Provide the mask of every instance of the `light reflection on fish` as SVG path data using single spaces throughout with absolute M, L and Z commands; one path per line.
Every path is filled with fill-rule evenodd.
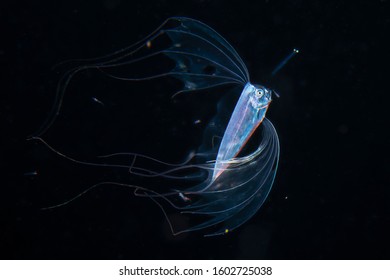
M 241 58 L 229 43 L 213 29 L 201 22 L 190 18 L 176 17 L 169 19 L 144 39 L 124 49 L 97 59 L 83 60 L 82 65 L 67 72 L 59 83 L 56 102 L 52 113 L 40 130 L 32 139 L 40 140 L 59 155 L 75 162 L 91 166 L 123 168 L 133 174 L 146 177 L 178 180 L 175 186 L 166 190 L 144 186 L 135 187 L 135 195 L 151 198 L 163 211 L 174 234 L 199 230 L 203 230 L 204 234 L 208 236 L 228 233 L 241 225 L 253 216 L 263 204 L 273 184 L 279 159 L 279 143 L 276 131 L 270 121 L 264 117 L 272 98 L 273 91 L 263 86 L 250 84 L 248 71 Z M 67 86 L 75 74 L 86 69 L 98 69 L 113 78 L 129 81 L 138 81 L 169 76 L 174 77 L 182 82 L 183 86 L 175 95 L 217 87 L 227 84 L 236 85 L 236 89 L 243 89 L 233 112 L 226 112 L 224 104 L 220 102 L 217 114 L 205 130 L 204 142 L 197 152 L 182 164 L 166 163 L 150 157 L 134 153 L 118 153 L 100 157 L 114 162 L 119 157 L 131 158 L 131 164 L 85 162 L 66 156 L 53 148 L 41 138 L 53 124 L 60 110 Z M 164 54 L 175 62 L 175 67 L 165 72 L 142 75 L 131 77 L 114 73 L 110 70 L 123 66 L 129 66 Z M 260 125 L 262 136 L 255 150 L 248 155 L 238 156 L 243 148 Z M 175 220 L 171 215 L 174 210 L 182 215 L 195 216 L 194 222 L 185 228 L 178 228 Z M 190 178 L 194 179 L 200 172 L 207 173 L 206 179 L 191 187 L 187 187 L 186 181 Z M 145 162 L 161 165 L 166 171 L 156 171 L 149 169 L 147 164 L 137 165 L 141 158 Z M 121 182 L 102 182 L 91 187 L 77 197 L 97 186 L 104 184 L 131 186 Z M 169 38 L 169 43 L 165 45 L 159 41 L 164 38 Z M 215 137 L 223 137 L 219 144 L 215 146 Z M 69 203 L 72 199 L 50 208 L 56 207 Z M 221 119 L 229 119 L 227 123 Z M 196 120 L 197 125 L 202 121 Z

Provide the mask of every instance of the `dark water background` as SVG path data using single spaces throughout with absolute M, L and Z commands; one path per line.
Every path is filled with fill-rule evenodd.
M 223 1 L 140 1 L 100 0 L 96 1 L 42 1 L 35 3 L 4 4 L 0 13 L 4 31 L 0 54 L 2 64 L 1 119 L 5 126 L 2 130 L 1 169 L 4 173 L 1 180 L 0 257 L 4 259 L 308 259 L 390 259 L 388 228 L 390 224 L 389 202 L 388 109 L 388 50 L 384 43 L 389 34 L 389 1 L 238 1 L 234 3 Z M 24 140 L 42 124 L 54 100 L 54 93 L 61 71 L 51 67 L 66 59 L 96 57 L 124 47 L 146 35 L 170 16 L 185 16 L 198 19 L 213 27 L 233 45 L 245 61 L 254 82 L 267 85 L 267 76 L 281 59 L 296 47 L 302 52 L 282 70 L 271 83 L 282 97 L 273 102 L 267 116 L 277 128 L 281 145 L 280 165 L 274 186 L 263 208 L 246 224 L 226 236 L 207 238 L 195 233 L 173 238 L 159 209 L 150 201 L 133 197 L 131 190 L 116 188 L 103 188 L 95 190 L 71 204 L 51 211 L 41 211 L 41 207 L 62 202 L 99 180 L 104 180 L 106 175 L 99 170 L 81 167 L 60 159 L 42 145 Z M 179 159 L 192 144 L 187 133 L 198 133 L 187 126 L 190 118 L 171 127 L 166 125 L 178 116 L 185 118 L 187 111 L 215 110 L 216 97 L 200 96 L 192 102 L 191 109 L 183 109 L 180 105 L 187 97 L 182 98 L 174 105 L 158 93 L 158 85 L 150 85 L 155 95 L 140 89 L 131 91 L 97 73 L 84 73 L 76 78 L 60 122 L 65 130 L 56 129 L 48 136 L 60 151 L 69 151 L 73 156 L 87 157 L 100 147 L 113 145 L 119 150 L 133 148 L 140 152 L 150 152 L 166 158 Z M 98 96 L 110 109 L 111 118 L 95 103 L 91 102 L 91 96 Z M 119 135 L 107 135 L 102 128 L 111 126 Z M 38 171 L 37 176 L 24 176 L 26 172 Z

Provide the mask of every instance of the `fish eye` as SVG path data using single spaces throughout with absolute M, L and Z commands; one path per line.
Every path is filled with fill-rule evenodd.
M 256 89 L 256 93 L 255 91 L 256 97 L 261 98 L 264 94 L 264 90 L 262 89 Z

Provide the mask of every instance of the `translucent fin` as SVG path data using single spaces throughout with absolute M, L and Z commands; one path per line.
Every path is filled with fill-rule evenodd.
M 154 31 L 143 39 L 128 47 L 110 54 L 97 58 L 68 61 L 68 63 L 78 63 L 77 67 L 72 68 L 63 75 L 57 87 L 56 98 L 52 111 L 46 121 L 33 136 L 39 136 L 45 133 L 54 122 L 60 111 L 63 99 L 68 85 L 74 76 L 81 71 L 88 69 L 97 69 L 113 78 L 130 81 L 142 81 L 167 76 L 175 77 L 182 82 L 182 88 L 175 93 L 205 89 L 226 84 L 236 84 L 243 85 L 249 81 L 249 75 L 246 67 L 242 60 L 230 44 L 214 30 L 206 25 L 196 20 L 182 17 L 176 17 L 168 19 Z M 161 55 L 168 57 L 175 63 L 174 67 L 160 70 Z M 145 70 L 139 70 L 139 63 L 146 63 Z M 132 67 L 131 71 L 123 70 Z

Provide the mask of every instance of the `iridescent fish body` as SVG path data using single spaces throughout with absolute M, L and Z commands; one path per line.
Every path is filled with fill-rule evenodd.
M 254 86 L 248 82 L 245 86 L 230 119 L 221 142 L 217 156 L 213 177 L 215 179 L 225 170 L 231 160 L 235 158 L 245 145 L 258 126 L 262 123 L 271 100 L 271 96 L 272 92 L 266 88 L 261 86 Z

